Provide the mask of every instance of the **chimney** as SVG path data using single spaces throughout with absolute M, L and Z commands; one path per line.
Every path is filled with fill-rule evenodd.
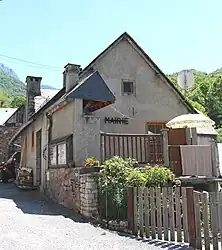
M 79 76 L 80 71 L 81 73 L 81 67 L 80 65 L 72 64 L 68 64 L 64 67 L 65 69 L 65 71 L 63 73 L 63 87 L 67 88 L 66 89 L 66 92 L 68 92 L 72 89 L 78 84 Z
M 42 77 L 27 76 L 26 78 L 27 88 L 27 96 L 26 113 L 26 122 L 35 112 L 35 102 L 34 98 L 37 96 L 41 96 L 40 85 L 41 85 Z

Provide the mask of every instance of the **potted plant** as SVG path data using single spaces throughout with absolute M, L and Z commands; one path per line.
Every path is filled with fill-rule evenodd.
M 88 157 L 83 163 L 83 168 L 81 169 L 81 173 L 87 173 L 98 172 L 100 171 L 99 162 L 95 157 Z

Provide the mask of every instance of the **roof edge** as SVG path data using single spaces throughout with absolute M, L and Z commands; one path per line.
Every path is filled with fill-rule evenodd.
M 150 65 L 153 69 L 154 70 L 161 75 L 163 79 L 162 80 L 166 81 L 166 82 L 175 92 L 189 111 L 193 113 L 197 113 L 197 112 L 193 106 L 179 90 L 170 80 L 163 72 L 148 55 L 141 47 L 132 37 L 131 35 L 130 35 L 126 32 L 125 32 L 121 35 L 115 40 L 107 47 L 97 56 L 83 69 L 80 75 L 82 75 L 95 64 L 97 60 L 98 60 L 105 55 L 108 51 L 112 49 L 112 47 L 121 41 L 121 40 L 126 39 L 135 46 L 145 58 L 148 64 L 150 63 L 152 65 Z

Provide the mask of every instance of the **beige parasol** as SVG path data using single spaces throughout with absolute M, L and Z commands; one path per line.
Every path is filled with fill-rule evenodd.
M 178 128 L 192 128 L 205 127 L 209 127 L 214 125 L 215 123 L 214 121 L 202 114 L 185 114 L 178 116 L 169 121 L 166 125 L 169 128 L 175 129 Z

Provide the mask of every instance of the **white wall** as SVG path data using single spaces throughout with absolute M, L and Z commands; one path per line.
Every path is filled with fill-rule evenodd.
M 145 123 L 153 121 L 168 121 L 174 117 L 184 113 L 188 113 L 187 109 L 175 94 L 169 85 L 161 80 L 148 65 L 145 61 L 134 49 L 127 41 L 122 41 L 110 51 L 100 60 L 94 65 L 94 69 L 99 71 L 99 72 L 117 99 L 115 104 L 104 108 L 96 112 L 95 115 L 101 117 L 101 130 L 105 132 L 143 133 L 145 132 Z M 122 96 L 121 91 L 121 83 L 122 79 L 131 80 L 135 81 L 136 87 L 136 96 Z M 128 125 L 112 124 L 104 124 L 104 116 L 117 117 L 124 117 L 122 116 L 130 117 Z M 135 113 L 133 116 L 133 107 Z

